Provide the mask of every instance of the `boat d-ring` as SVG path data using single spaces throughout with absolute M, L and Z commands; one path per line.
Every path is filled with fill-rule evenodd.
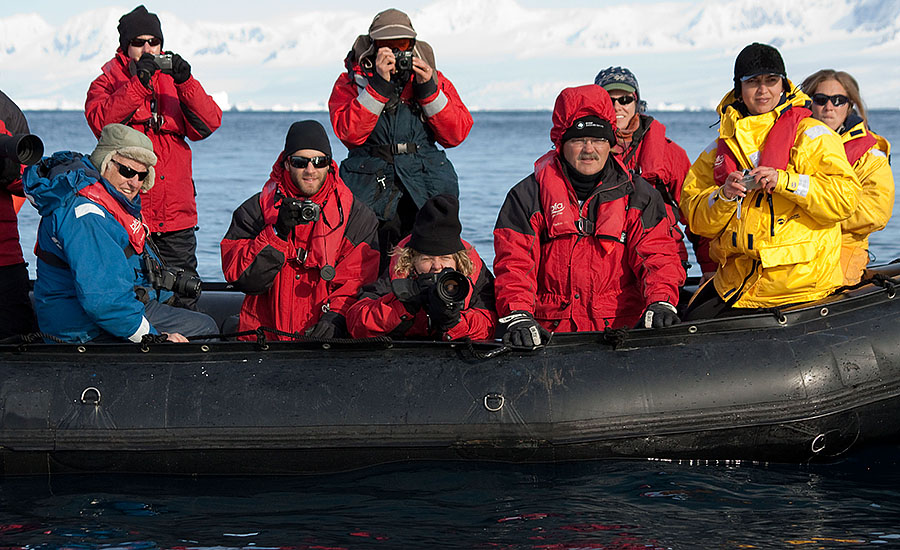
M 484 405 L 487 410 L 491 412 L 496 412 L 503 408 L 505 403 L 505 399 L 503 395 L 498 393 L 490 393 L 484 396 Z
M 816 454 L 820 453 L 825 449 L 827 441 L 826 442 L 827 437 L 825 433 L 821 433 L 814 438 L 811 444 L 811 451 Z
M 82 392 L 81 397 L 81 402 L 85 404 L 93 404 L 94 406 L 98 406 L 101 400 L 101 394 L 99 389 L 95 387 L 88 387 Z M 92 399 L 93 395 L 89 395 L 92 391 L 96 395 L 96 399 Z

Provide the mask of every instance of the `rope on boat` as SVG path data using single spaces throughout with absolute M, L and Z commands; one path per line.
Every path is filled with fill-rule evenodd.
M 28 344 L 37 343 L 42 343 L 46 341 L 50 341 L 58 343 L 66 343 L 66 342 L 53 335 L 41 332 L 33 332 L 26 334 L 19 334 L 8 337 L 4 339 L 0 340 L 0 345 L 19 345 L 21 350 Z

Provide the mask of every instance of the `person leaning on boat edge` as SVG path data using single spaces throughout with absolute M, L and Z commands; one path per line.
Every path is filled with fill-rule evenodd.
M 222 111 L 192 74 L 191 65 L 177 53 L 163 52 L 163 35 L 159 18 L 141 5 L 120 18 L 118 28 L 120 45 L 114 57 L 102 66 L 102 74 L 91 83 L 85 102 L 85 117 L 94 134 L 99 137 L 102 128 L 111 123 L 122 123 L 145 133 L 153 143 L 158 159 L 156 185 L 142 197 L 145 222 L 151 230 L 161 256 L 169 266 L 184 269 L 190 276 L 197 276 L 196 241 L 197 212 L 191 150 L 185 139 L 196 141 L 207 138 L 221 125 Z M 186 307 L 195 308 L 195 300 L 179 295 L 178 300 Z M 158 54 L 171 54 L 171 58 L 156 60 Z
M 148 270 L 150 263 L 159 259 L 151 247 L 141 216 L 141 191 L 154 185 L 154 166 L 157 162 L 152 143 L 142 132 L 120 124 L 109 124 L 102 131 L 97 146 L 90 156 L 68 151 L 58 152 L 26 170 L 23 179 L 25 193 L 41 215 L 35 250 L 37 257 L 37 277 L 34 288 L 35 307 L 41 331 L 72 343 L 122 341 L 140 342 L 147 334 L 165 334 L 172 342 L 187 342 L 185 336 L 218 334 L 218 326 L 212 318 L 202 313 L 169 306 L 164 303 L 172 297 L 172 292 L 154 288 Z
M 235 210 L 230 227 L 220 244 L 223 270 L 226 280 L 246 294 L 239 317 L 239 331 L 254 330 L 261 326 L 316 338 L 344 337 L 346 333 L 346 311 L 357 298 L 361 286 L 376 279 L 378 266 L 377 219 L 368 206 L 355 198 L 339 176 L 327 135 L 321 124 L 312 120 L 293 122 L 286 136 L 284 148 L 278 155 L 262 191 L 249 198 Z M 272 335 L 272 339 L 291 339 L 285 335 Z
M 13 195 L 21 197 L 23 193 L 21 174 L 25 167 L 16 159 L 3 156 L 0 160 L 0 293 L 3 297 L 3 303 L 0 307 L 0 340 L 14 335 L 36 332 L 38 325 L 29 295 L 29 274 L 19 241 L 17 213 L 13 201 Z M 25 116 L 16 104 L 2 92 L 0 92 L 0 135 L 29 134 L 29 129 Z
M 472 245 L 460 238 L 459 202 L 453 195 L 439 195 L 428 200 L 419 211 L 410 236 L 402 240 L 394 250 L 389 268 L 375 283 L 363 287 L 358 301 L 350 307 L 347 316 L 348 327 L 353 337 L 362 338 L 384 335 L 395 337 L 429 337 L 448 341 L 466 338 L 481 340 L 492 338 L 496 327 L 493 276 Z M 448 302 L 438 290 L 441 280 L 449 281 L 442 287 L 460 292 L 456 299 Z M 466 277 L 466 284 L 461 284 L 451 277 Z M 456 288 L 469 287 L 465 293 Z
M 616 114 L 616 143 L 611 149 L 612 153 L 620 158 L 626 168 L 649 182 L 659 191 L 665 201 L 671 224 L 675 230 L 681 259 L 686 270 L 690 267 L 687 250 L 677 221 L 685 222 L 680 214 L 679 203 L 683 182 L 691 163 L 684 149 L 667 137 L 665 125 L 645 113 L 648 104 L 641 97 L 639 85 L 636 77 L 629 69 L 622 67 L 609 67 L 597 73 L 594 83 L 604 88 L 610 95 Z M 695 241 L 694 249 L 698 258 L 703 258 Z
M 848 73 L 825 68 L 805 78 L 800 88 L 812 98 L 812 117 L 823 122 L 840 135 L 848 160 L 856 173 L 862 187 L 859 206 L 851 216 L 841 222 L 842 241 L 841 264 L 844 275 L 843 285 L 853 285 L 859 282 L 869 261 L 868 237 L 870 233 L 884 229 L 892 214 L 895 192 L 894 179 L 890 164 L 890 143 L 883 137 L 876 134 L 869 129 L 865 106 L 861 98 L 857 81 Z
M 494 235 L 497 312 L 500 316 L 498 334 L 507 343 L 532 347 L 545 343 L 550 331 L 562 332 L 592 331 L 635 326 L 650 328 L 663 327 L 679 322 L 675 307 L 685 276 L 675 236 L 661 195 L 643 178 L 631 175 L 616 156 L 609 153 L 615 142 L 615 113 L 609 95 L 602 87 L 593 84 L 561 90 L 554 108 L 550 135 L 554 148 L 534 162 L 535 172 L 511 188 L 497 218 Z
M 699 156 L 690 169 L 683 188 L 681 207 L 693 233 L 711 239 L 709 256 L 719 264 L 715 276 L 695 294 L 686 314 L 689 319 L 725 316 L 819 299 L 830 294 L 843 283 L 840 263 L 840 222 L 857 210 L 861 185 L 847 160 L 840 138 L 828 127 L 810 116 L 809 97 L 788 81 L 781 54 L 772 46 L 754 43 L 744 48 L 735 60 L 733 86 L 719 104 L 720 125 L 717 139 Z
M 450 80 L 435 68 L 434 52 L 429 44 L 418 39 L 409 17 L 397 9 L 387 9 L 375 15 L 367 34 L 357 38 L 345 60 L 346 71 L 336 79 L 328 104 L 331 122 L 336 135 L 349 149 L 348 157 L 341 163 L 340 174 L 357 199 L 371 207 L 379 219 L 379 240 L 381 248 L 380 273 L 387 267 L 391 250 L 404 236 L 409 235 L 417 212 L 428 198 L 441 194 L 458 195 L 458 177 L 444 151 L 436 147 L 435 142 L 446 148 L 457 146 L 466 138 L 473 124 L 473 119 Z

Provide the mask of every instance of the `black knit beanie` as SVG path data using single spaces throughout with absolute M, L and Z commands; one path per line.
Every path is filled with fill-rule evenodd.
M 460 237 L 462 228 L 459 219 L 459 203 L 456 197 L 444 194 L 436 196 L 426 201 L 417 214 L 408 246 L 419 253 L 432 256 L 440 256 L 453 254 L 465 249 Z
M 777 49 L 769 45 L 757 43 L 752 43 L 744 48 L 737 56 L 734 67 L 734 82 L 736 90 L 740 90 L 742 81 L 759 75 L 774 74 L 786 79 L 786 72 L 783 60 Z
M 159 38 L 162 42 L 163 38 L 160 21 L 156 14 L 148 12 L 144 5 L 140 5 L 132 11 L 122 16 L 119 20 L 118 30 L 122 51 L 127 53 L 127 49 L 130 41 L 135 38 L 142 35 L 150 35 Z
M 318 122 L 314 120 L 295 121 L 291 126 L 287 134 L 283 151 L 284 155 L 290 155 L 299 150 L 304 149 L 310 149 L 320 151 L 331 158 L 332 152 L 329 140 L 324 127 Z
M 562 143 L 571 139 L 583 137 L 604 138 L 609 142 L 610 146 L 614 146 L 616 142 L 615 130 L 610 122 L 598 116 L 593 115 L 589 115 L 577 119 L 564 133 L 561 138 Z

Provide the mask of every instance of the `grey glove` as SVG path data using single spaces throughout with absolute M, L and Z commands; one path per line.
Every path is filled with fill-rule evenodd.
M 523 311 L 513 311 L 508 315 L 499 319 L 499 324 L 497 336 L 502 339 L 504 344 L 519 348 L 534 349 L 549 342 L 551 333 L 537 322 L 530 313 Z
M 677 324 L 681 322 L 677 314 L 677 309 L 671 304 L 660 300 L 649 305 L 643 314 L 641 319 L 635 328 L 661 328 Z

